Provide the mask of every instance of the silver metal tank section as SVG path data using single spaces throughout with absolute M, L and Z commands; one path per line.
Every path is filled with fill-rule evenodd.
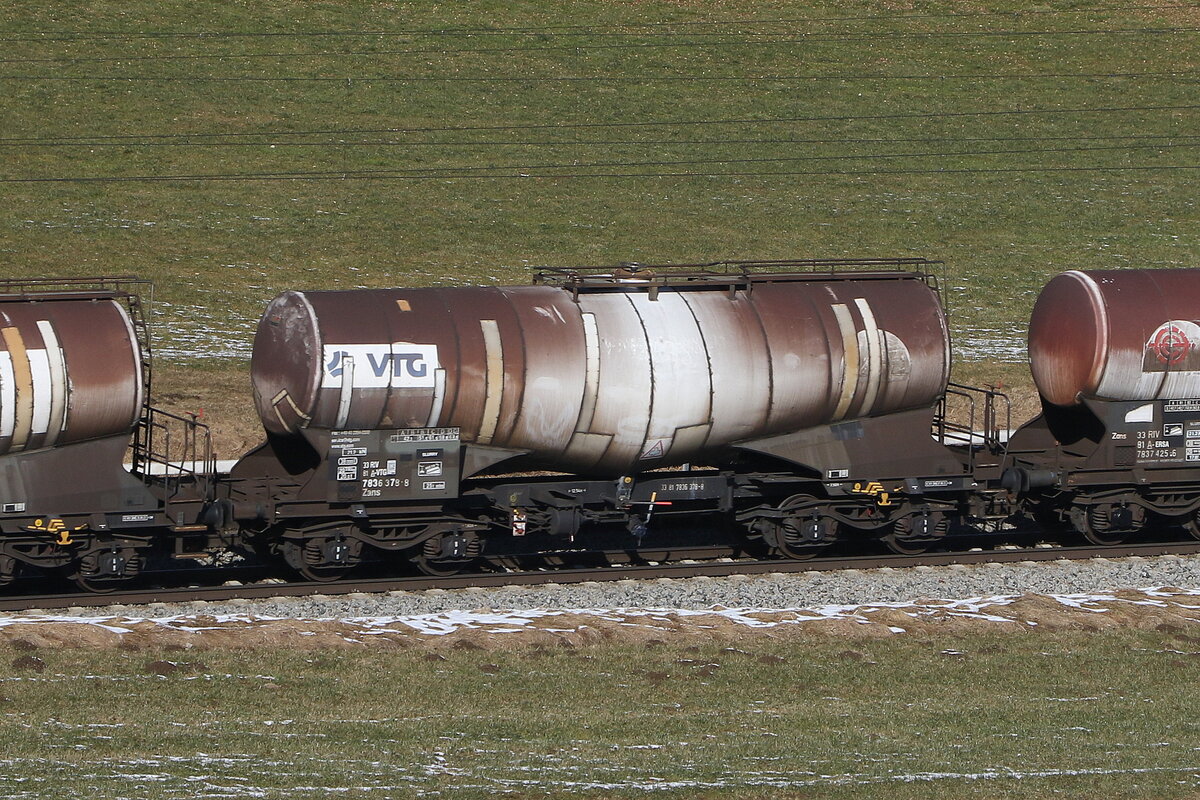
M 1200 269 L 1168 270 L 1069 271 L 1056 276 L 1044 288 L 1035 304 L 1029 328 L 1029 352 L 1032 375 L 1042 396 L 1052 404 L 1063 406 L 1075 405 L 1085 398 L 1121 401 L 1200 398 Z
M 128 312 L 117 298 L 84 295 L 77 299 L 33 299 L 26 295 L 0 294 L 0 454 L 38 449 L 131 432 L 138 419 L 143 401 L 142 354 Z
M 287 435 L 307 426 L 336 430 L 417 427 L 458 427 L 465 442 L 529 451 L 527 463 L 545 469 L 616 476 L 705 458 L 735 443 L 835 421 L 930 405 L 945 391 L 950 359 L 946 320 L 936 292 L 915 273 L 898 271 L 820 276 L 807 273 L 757 274 L 736 278 L 624 277 L 618 272 L 590 276 L 570 285 L 438 288 L 283 293 L 270 303 L 256 333 L 251 371 L 258 411 L 268 431 Z

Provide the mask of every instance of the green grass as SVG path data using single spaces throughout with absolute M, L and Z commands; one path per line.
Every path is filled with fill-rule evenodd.
M 1020 339 L 1035 292 L 1052 273 L 1073 268 L 1200 266 L 1195 183 L 1197 158 L 1197 109 L 984 115 L 977 112 L 1195 105 L 1195 77 L 1078 77 L 1083 73 L 1196 71 L 1200 48 L 1195 31 L 1073 34 L 1069 31 L 1197 27 L 1196 9 L 945 17 L 968 8 L 952 2 L 851 4 L 628 2 L 204 4 L 6 2 L 0 13 L 0 179 L 332 172 L 350 179 L 0 183 L 0 273 L 15 276 L 134 273 L 157 282 L 157 332 L 177 384 L 243 369 L 253 322 L 266 300 L 280 289 L 526 281 L 531 265 L 763 258 L 920 255 L 944 260 L 961 370 L 973 380 L 1020 380 L 1021 366 L 995 362 L 971 337 Z M 312 655 L 208 653 L 200 674 L 157 678 L 143 672 L 153 654 L 41 652 L 48 670 L 0 683 L 4 764 L 0 796 L 179 797 L 222 794 L 301 797 L 576 793 L 643 797 L 659 781 L 657 796 L 988 797 L 1194 797 L 1197 791 L 1196 658 L 1163 651 L 1189 648 L 1146 633 L 1081 637 L 854 644 L 864 659 L 831 642 L 759 648 L 788 658 L 775 666 L 736 653 L 614 650 L 503 655 L 457 652 L 440 664 L 413 653 Z M 403 31 L 407 36 L 156 37 L 61 40 L 52 34 Z M 746 76 L 836 75 L 834 80 L 741 80 Z M 1029 9 L 1020 2 L 986 2 L 969 11 Z M 869 79 L 862 76 L 967 75 L 973 79 Z M 723 664 L 707 678 L 679 657 Z M 200 79 L 241 77 L 334 77 L 336 81 Z M 464 27 L 493 29 L 470 36 L 435 33 Z M 388 179 L 354 179 L 366 170 L 392 170 Z M 651 127 L 628 123 L 745 121 Z M 1077 5 L 1058 1 L 1035 8 L 1060 13 Z M 992 78 L 1022 72 L 1076 77 Z M 560 177 L 616 173 L 643 177 Z
M 531 265 L 758 258 L 920 255 L 944 260 L 961 361 L 992 363 L 970 337 L 1021 339 L 1032 297 L 1050 274 L 1072 268 L 1197 266 L 1196 171 L 1161 167 L 1197 164 L 1196 109 L 990 115 L 977 112 L 1195 105 L 1195 77 L 1145 75 L 1197 69 L 1198 37 L 1196 9 L 1069 12 L 1075 3 L 1039 4 L 1038 13 L 946 16 L 969 9 L 950 2 L 836 4 L 539 2 L 515 4 L 325 3 L 8 3 L 0 13 L 3 137 L 38 140 L 0 143 L 0 178 L 42 178 L 326 172 L 339 180 L 0 183 L 0 271 L 16 276 L 132 272 L 156 280 L 163 353 L 179 364 L 215 354 L 222 364 L 239 365 L 263 302 L 280 289 L 451 283 L 525 282 Z M 198 33 L 410 32 L 402 35 L 92 38 L 102 32 Z M 1028 11 L 1026 3 L 990 2 L 969 11 Z M 392 170 L 385 179 L 355 179 L 369 170 Z M 691 121 L 688 125 L 628 126 L 649 121 Z M 583 174 L 643 177 L 545 177 Z
M 3 653 L 0 796 L 176 797 L 489 796 L 502 790 L 519 796 L 936 798 L 971 797 L 1195 797 L 1200 783 L 1200 724 L 1194 719 L 1200 663 L 1186 637 L 1124 631 L 1089 635 L 916 637 L 849 643 L 828 637 L 788 643 L 750 637 L 734 651 L 718 647 L 638 649 L 608 644 L 582 650 L 446 651 L 447 661 L 427 661 L 425 650 L 326 653 L 39 651 L 44 673 L 7 668 L 18 652 Z M 159 656 L 203 665 L 165 677 L 146 673 L 146 664 Z

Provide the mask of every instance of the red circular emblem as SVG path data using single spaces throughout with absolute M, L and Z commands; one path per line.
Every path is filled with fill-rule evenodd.
M 1159 328 L 1149 346 L 1159 361 L 1165 364 L 1177 364 L 1183 361 L 1190 352 L 1192 344 L 1185 334 L 1172 323 L 1168 323 Z

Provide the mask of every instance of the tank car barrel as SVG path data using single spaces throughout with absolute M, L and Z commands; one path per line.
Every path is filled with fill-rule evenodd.
M 827 275 L 788 273 L 731 277 L 696 269 L 661 279 L 639 269 L 619 268 L 597 278 L 572 274 L 559 285 L 366 290 L 343 292 L 287 292 L 272 300 L 257 329 L 251 373 L 259 415 L 270 432 L 289 436 L 307 428 L 335 430 L 449 426 L 460 428 L 464 442 L 527 452 L 530 467 L 617 476 L 712 457 L 739 440 L 771 436 L 818 424 L 931 405 L 945 389 L 949 366 L 949 343 L 944 313 L 935 290 L 912 272 Z
M 1072 406 L 1087 398 L 1121 401 L 1200 398 L 1200 269 L 1152 270 L 1070 271 L 1053 278 L 1040 294 L 1031 317 L 1029 333 L 1030 364 L 1034 380 L 1043 397 L 1057 406 Z
M 119 301 L 110 297 L 100 297 L 84 302 L 51 299 L 35 303 L 17 300 L 0 301 L 0 454 L 54 446 L 130 432 L 136 423 L 143 403 L 142 357 L 129 315 Z

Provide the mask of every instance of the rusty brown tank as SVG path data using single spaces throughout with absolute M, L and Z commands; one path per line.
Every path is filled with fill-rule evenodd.
M 733 276 L 704 270 L 617 270 L 542 276 L 540 285 L 283 293 L 272 301 L 258 326 L 252 361 L 252 378 L 259 415 L 270 432 L 287 435 L 308 426 L 335 430 L 422 427 L 460 427 L 463 441 L 529 452 L 529 464 L 552 470 L 617 475 L 704 459 L 735 444 L 826 423 L 930 405 L 945 390 L 950 360 L 946 321 L 936 292 L 920 276 L 900 270 L 837 274 L 754 272 L 743 265 Z
M 1034 381 L 1045 400 L 1066 407 L 1087 398 L 1121 401 L 1200 398 L 1200 269 L 1168 270 L 1069 271 L 1056 276 L 1043 289 L 1032 313 L 1029 334 L 1029 355 Z
M 0 454 L 40 449 L 130 432 L 138 420 L 143 402 L 142 353 L 128 313 L 119 299 L 99 293 L 46 293 L 35 299 L 19 293 L 0 293 Z

